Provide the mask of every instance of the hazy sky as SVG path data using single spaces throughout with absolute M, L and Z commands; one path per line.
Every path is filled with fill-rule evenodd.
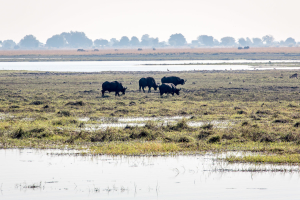
M 288 37 L 294 37 L 296 41 L 300 41 L 300 27 L 299 18 L 300 0 L 0 0 L 0 40 L 12 39 L 18 43 L 25 35 L 32 34 L 40 41 L 45 43 L 48 38 L 54 35 L 62 32 L 77 31 L 84 31 L 88 37 L 93 40 L 101 38 L 105 39 L 137 36 L 139 39 L 144 34 L 148 34 L 152 37 L 159 37 L 160 41 L 166 41 L 172 33 L 182 33 L 189 42 L 195 39 L 201 34 L 211 35 L 218 39 L 227 36 L 231 36 L 237 39 L 241 37 L 261 37 L 265 35 L 270 34 L 274 36 L 276 40 L 284 40 Z

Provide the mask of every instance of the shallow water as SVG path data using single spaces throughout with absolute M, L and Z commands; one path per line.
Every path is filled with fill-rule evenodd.
M 85 125 L 84 129 L 92 131 L 105 129 L 109 127 L 118 128 L 124 128 L 127 126 L 135 127 L 136 126 L 141 127 L 145 126 L 147 121 L 159 122 L 159 124 L 157 125 L 165 126 L 169 124 L 173 124 L 177 122 L 182 119 L 189 119 L 192 117 L 190 116 L 173 116 L 169 117 L 162 116 L 158 117 L 127 117 L 115 118 L 100 118 L 96 119 L 96 121 L 100 121 L 103 123 L 95 124 L 85 124 Z M 220 128 L 225 128 L 229 126 L 231 124 L 235 122 L 231 121 L 225 120 L 222 121 L 214 120 L 212 121 L 189 121 L 188 120 L 187 125 L 193 127 L 200 127 L 206 124 L 211 124 L 215 126 L 213 127 Z M 87 117 L 83 118 L 79 118 L 78 120 L 80 121 L 87 122 L 91 119 Z
M 167 69 L 171 71 L 178 71 L 201 70 L 251 70 L 255 69 L 251 66 L 243 65 L 218 65 L 218 63 L 256 63 L 261 62 L 268 63 L 268 60 L 175 60 L 167 61 L 169 60 L 165 61 L 76 61 L 54 62 L 0 62 L 0 70 L 22 70 L 45 71 L 70 72 L 90 72 L 113 71 L 167 71 Z M 272 63 L 281 62 L 285 62 L 289 63 L 294 62 L 300 62 L 299 60 L 272 60 Z M 179 65 L 182 64 L 189 64 L 191 63 L 198 63 L 205 64 L 214 63 L 214 65 Z M 167 65 L 156 65 L 158 64 L 169 64 Z M 147 64 L 157 64 L 155 65 L 145 65 Z
M 0 151 L 0 199 L 82 199 L 182 199 L 298 199 L 300 192 L 298 187 L 300 182 L 299 166 L 282 166 L 267 165 L 231 164 L 215 159 L 224 155 L 207 154 L 203 155 L 187 156 L 151 157 L 103 156 L 78 156 L 76 151 L 60 150 L 35 150 L 27 149 L 23 150 L 9 149 Z M 293 172 L 280 172 L 284 170 L 296 170 Z

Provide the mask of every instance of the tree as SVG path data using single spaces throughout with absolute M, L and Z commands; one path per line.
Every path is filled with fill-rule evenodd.
M 2 49 L 15 49 L 13 48 L 17 45 L 16 44 L 13 40 L 4 40 L 2 43 Z
M 111 38 L 109 44 L 111 46 L 117 46 L 119 42 L 116 38 Z
M 72 48 L 78 48 L 91 47 L 93 44 L 92 40 L 87 37 L 84 32 L 73 32 L 71 31 L 70 33 L 64 32 L 60 35 L 64 37 L 66 41 L 68 46 Z
M 149 35 L 148 34 L 144 34 L 141 39 L 141 45 L 144 46 L 149 46 Z
M 120 41 L 119 44 L 121 46 L 129 46 L 129 42 L 130 42 L 129 38 L 127 36 L 123 36 Z
M 213 46 L 214 44 L 214 38 L 211 36 L 203 35 L 201 35 L 197 38 L 198 40 L 202 45 L 209 46 Z
M 250 38 L 248 37 L 246 38 L 247 46 L 249 46 L 253 44 Z
M 197 40 L 192 40 L 191 43 L 193 46 L 199 46 L 199 41 Z
M 30 49 L 38 48 L 40 43 L 36 38 L 35 36 L 31 35 L 26 35 L 19 43 L 19 44 L 21 48 Z
M 159 39 L 157 38 L 150 38 L 150 42 L 152 46 L 157 46 L 159 43 Z
M 47 39 L 46 44 L 47 47 L 50 47 L 61 48 L 65 46 L 66 46 L 67 43 L 65 38 L 61 35 L 55 35 L 51 37 L 52 38 Z
M 139 39 L 135 36 L 133 36 L 130 41 L 130 43 L 132 46 L 136 46 L 140 44 L 140 43 Z
M 285 40 L 285 44 L 289 46 L 291 45 L 295 45 L 296 43 L 295 39 L 290 37 Z
M 262 40 L 268 45 L 271 45 L 273 43 L 274 39 L 275 38 L 271 35 L 265 35 L 267 36 L 263 36 Z
M 102 39 L 97 39 L 94 41 L 94 45 L 99 47 L 100 46 L 107 46 L 108 44 L 108 40 Z
M 238 41 L 238 43 L 242 46 L 247 46 L 247 42 L 244 38 L 240 38 Z
M 175 46 L 182 46 L 186 44 L 187 43 L 185 38 L 182 34 L 178 33 L 180 34 L 172 34 L 169 39 L 168 41 L 170 45 Z
M 215 40 L 213 41 L 215 46 L 216 46 L 220 45 L 220 43 L 217 39 L 213 39 Z
M 233 37 L 225 37 L 221 38 L 221 45 L 226 46 L 232 46 L 236 45 L 235 40 Z
M 263 44 L 263 43 L 262 39 L 258 38 L 254 38 L 252 39 L 253 41 L 253 45 L 256 46 L 262 46 Z
M 158 46 L 159 44 L 159 39 L 157 38 L 152 38 L 148 36 L 150 35 L 146 34 L 144 35 L 143 35 L 141 39 L 141 43 L 139 43 L 143 46 Z

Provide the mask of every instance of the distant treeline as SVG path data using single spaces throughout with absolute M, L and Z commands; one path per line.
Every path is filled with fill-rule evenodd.
M 267 35 L 260 38 L 242 38 L 236 39 L 232 37 L 223 37 L 220 41 L 211 36 L 205 35 L 201 35 L 190 43 L 187 43 L 186 39 L 181 33 L 172 34 L 168 40 L 169 41 L 159 41 L 159 38 L 155 38 L 151 37 L 147 34 L 143 35 L 140 39 L 134 36 L 130 38 L 124 36 L 119 40 L 112 38 L 110 40 L 102 39 L 97 39 L 93 41 L 86 36 L 84 32 L 70 31 L 72 32 L 64 32 L 58 35 L 55 35 L 47 39 L 46 44 L 41 43 L 34 35 L 27 35 L 17 43 L 12 40 L 8 40 L 0 41 L 0 49 L 44 49 L 77 48 L 113 48 L 117 47 L 119 48 L 156 47 L 166 47 L 170 46 L 183 47 L 235 47 L 240 46 L 267 47 L 296 46 L 300 45 L 300 42 L 297 43 L 294 38 L 289 37 L 284 41 L 276 41 L 272 35 Z

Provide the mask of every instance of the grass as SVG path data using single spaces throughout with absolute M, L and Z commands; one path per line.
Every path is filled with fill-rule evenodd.
M 297 154 L 300 150 L 300 97 L 299 80 L 288 77 L 296 71 L 267 70 L 269 71 L 207 71 L 165 72 L 114 72 L 92 73 L 71 73 L 12 71 L 0 71 L 0 148 L 66 148 L 83 149 L 93 154 L 128 155 L 159 155 L 192 154 L 208 151 L 245 151 L 260 152 L 277 160 L 282 158 L 283 162 L 299 162 Z M 164 75 L 175 75 L 188 80 L 186 84 L 177 86 L 182 89 L 179 96 L 165 96 L 161 98 L 157 90 L 150 93 L 142 93 L 138 91 L 138 81 L 140 77 L 153 76 L 158 83 Z M 116 123 L 119 117 L 164 117 L 180 115 L 188 118 L 162 126 L 160 121 L 147 121 L 145 127 L 136 127 L 114 128 L 89 130 L 88 127 L 106 123 Z M 106 93 L 103 99 L 101 92 L 101 84 L 107 80 L 120 80 L 128 89 L 125 96 L 115 97 L 113 93 Z M 190 122 L 206 122 L 200 127 L 189 126 Z M 260 157 L 244 160 L 250 162 L 262 162 Z M 225 125 L 212 123 L 215 121 L 225 123 Z M 88 116 L 88 121 L 79 120 Z
M 298 154 L 285 154 L 281 155 L 252 155 L 240 157 L 234 156 L 227 157 L 225 160 L 231 162 L 241 162 L 260 163 L 281 164 L 296 164 L 300 163 L 300 155 Z

